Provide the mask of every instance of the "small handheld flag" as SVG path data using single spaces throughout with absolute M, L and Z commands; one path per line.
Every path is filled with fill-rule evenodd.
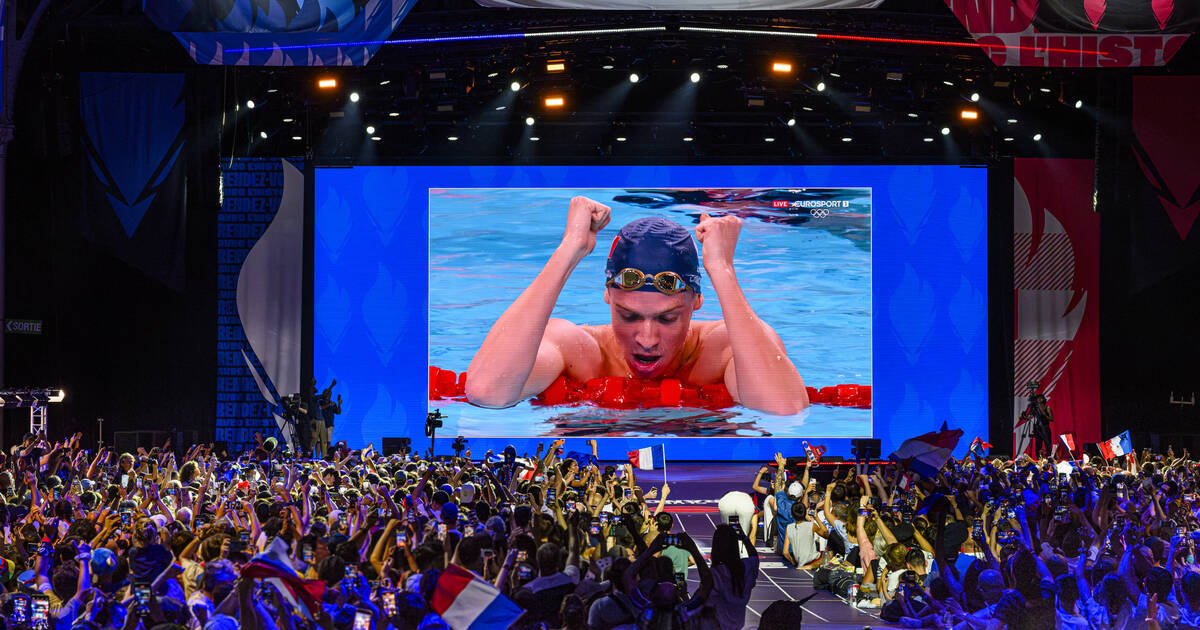
M 976 437 L 972 442 L 969 448 L 969 453 L 977 456 L 982 457 L 986 455 L 986 451 L 994 447 L 991 444 L 985 441 L 980 437 Z
M 807 459 L 815 465 L 820 463 L 822 457 L 826 451 L 826 446 L 822 445 L 814 447 L 810 445 L 807 441 L 802 441 Z
M 1133 449 L 1129 432 L 1125 431 L 1119 435 L 1110 439 L 1097 444 L 1098 448 L 1105 459 L 1110 459 L 1131 453 Z
M 964 432 L 960 429 L 948 430 L 944 424 L 942 430 L 930 432 L 904 441 L 890 456 L 892 460 L 907 464 L 910 470 L 928 479 L 935 477 L 951 456 L 956 445 Z
M 642 470 L 651 470 L 665 467 L 665 454 L 664 445 L 659 445 L 653 446 L 628 452 L 628 457 L 631 464 L 636 468 Z

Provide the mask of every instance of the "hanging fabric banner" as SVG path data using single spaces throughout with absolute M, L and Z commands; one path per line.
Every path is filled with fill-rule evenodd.
M 365 65 L 384 40 L 388 38 L 415 4 L 417 0 L 256 0 L 252 2 L 234 2 L 227 0 L 143 0 L 143 11 L 162 30 L 171 31 L 197 63 L 210 65 L 321 66 Z
M 1021 422 L 1022 413 L 1030 403 L 1026 384 L 1037 382 L 1036 393 L 1047 397 L 1053 420 L 1050 435 L 1072 432 L 1080 442 L 1097 442 L 1100 434 L 1099 359 L 1099 258 L 1100 218 L 1092 209 L 1093 160 L 1063 159 L 1015 159 L 1014 164 L 1014 228 L 1013 232 L 1015 331 L 1014 354 L 1014 450 L 1019 454 L 1028 448 L 1035 422 Z
M 185 76 L 180 74 L 80 73 L 80 115 L 84 133 L 81 140 L 87 161 L 83 205 L 83 232 L 93 243 L 175 290 L 183 290 L 186 217 L 186 174 L 180 159 L 185 143 L 186 106 L 184 99 Z
M 959 0 L 945 0 L 946 4 L 995 64 L 1005 66 L 1085 68 L 1119 68 L 1166 65 L 1200 24 L 1200 3 L 1189 0 Z

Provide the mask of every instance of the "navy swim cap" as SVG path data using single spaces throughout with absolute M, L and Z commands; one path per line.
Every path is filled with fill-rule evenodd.
M 633 221 L 622 227 L 611 246 L 606 267 L 606 281 L 611 280 L 623 269 L 634 268 L 649 276 L 670 270 L 679 275 L 691 290 L 700 293 L 700 279 L 697 250 L 690 232 L 680 224 L 662 217 L 650 217 Z M 648 282 L 637 290 L 657 291 L 652 282 Z

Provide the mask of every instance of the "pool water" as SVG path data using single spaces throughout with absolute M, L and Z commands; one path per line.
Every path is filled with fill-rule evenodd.
M 575 195 L 586 196 L 612 207 L 612 222 L 598 235 L 596 251 L 578 265 L 561 294 L 553 315 L 580 324 L 608 324 L 611 313 L 602 299 L 606 248 L 622 225 L 642 217 L 666 216 L 691 229 L 703 214 L 733 214 L 744 219 L 734 261 L 740 284 L 758 316 L 777 330 L 806 385 L 817 388 L 844 383 L 871 385 L 871 225 L 869 189 L 730 189 L 712 190 L 634 189 L 432 189 L 429 197 L 430 226 L 429 365 L 464 372 L 491 326 L 540 270 L 561 239 L 568 202 Z M 430 401 L 448 416 L 442 435 L 521 437 L 550 435 L 856 437 L 871 436 L 871 410 L 815 405 L 795 416 L 775 416 L 740 407 L 716 411 L 697 409 L 655 409 L 611 410 L 588 406 L 543 407 L 524 402 L 507 409 L 486 409 L 449 401 Z M 702 270 L 705 302 L 693 319 L 712 320 L 722 317 L 715 292 Z

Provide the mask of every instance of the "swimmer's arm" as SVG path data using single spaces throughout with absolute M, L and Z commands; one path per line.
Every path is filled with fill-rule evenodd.
M 731 265 L 708 270 L 721 307 L 725 332 L 732 355 L 725 367 L 724 381 L 732 397 L 742 405 L 768 413 L 782 415 L 794 414 L 808 407 L 809 401 L 803 380 L 787 355 L 785 347 L 776 331 L 758 317 L 750 305 L 738 282 Z M 738 374 L 750 376 L 739 381 Z
M 564 247 L 559 247 L 532 283 L 500 317 L 493 326 L 469 365 L 466 395 L 471 403 L 486 407 L 506 407 L 544 391 L 566 368 L 568 363 L 593 362 L 598 365 L 600 361 L 600 347 L 584 330 L 568 321 L 549 318 L 568 277 L 583 256 L 580 252 Z

